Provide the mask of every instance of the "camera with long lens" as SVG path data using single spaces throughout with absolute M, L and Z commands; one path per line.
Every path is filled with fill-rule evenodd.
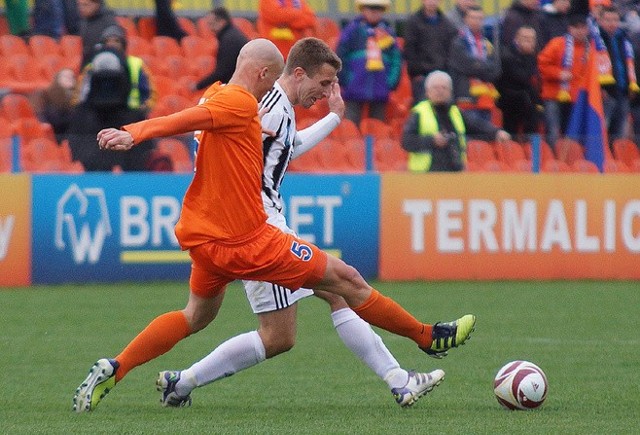
M 449 157 L 451 165 L 452 170 L 456 171 L 460 171 L 464 169 L 462 158 L 460 152 L 458 136 L 455 132 L 448 132 L 443 134 L 447 141 L 445 149 Z

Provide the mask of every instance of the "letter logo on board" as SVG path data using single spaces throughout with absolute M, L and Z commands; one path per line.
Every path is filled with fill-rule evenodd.
M 89 263 L 94 264 L 99 261 L 105 239 L 112 233 L 104 190 L 100 188 L 79 188 L 77 184 L 72 184 L 57 202 L 56 216 L 55 243 L 57 249 L 63 251 L 70 247 L 75 264 Z

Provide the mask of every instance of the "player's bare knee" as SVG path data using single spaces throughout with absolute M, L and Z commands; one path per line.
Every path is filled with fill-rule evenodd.
M 267 359 L 283 353 L 287 352 L 293 348 L 295 344 L 295 336 L 291 335 L 268 335 L 267 337 L 263 337 L 263 344 L 265 348 L 265 355 Z
M 346 302 L 343 297 L 339 296 L 339 295 L 328 292 L 318 290 L 314 290 L 314 294 L 318 297 L 322 299 L 329 304 L 331 311 L 333 312 L 343 308 L 347 308 L 349 306 Z

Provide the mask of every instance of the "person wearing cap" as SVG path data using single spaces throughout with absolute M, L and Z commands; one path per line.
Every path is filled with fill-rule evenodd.
M 589 39 L 589 30 L 586 13 L 574 12 L 569 15 L 568 33 L 562 36 L 551 39 L 538 56 L 538 65 L 542 82 L 542 88 L 541 95 L 544 103 L 544 115 L 546 127 L 546 140 L 550 146 L 554 147 L 557 140 L 566 130 L 572 106 L 576 100 L 578 91 L 588 75 L 589 56 L 594 55 L 595 48 Z
M 105 48 L 110 48 L 125 56 L 126 62 L 126 68 L 130 78 L 130 85 L 131 87 L 128 99 L 128 106 L 132 109 L 141 109 L 147 112 L 152 109 L 157 98 L 155 89 L 153 85 L 150 72 L 141 58 L 126 54 L 127 43 L 125 31 L 118 25 L 112 25 L 105 29 L 102 35 L 100 42 L 95 48 L 98 52 Z M 79 101 L 84 100 L 89 90 L 89 80 L 93 67 L 92 63 L 88 63 L 84 68 L 81 74 L 81 83 Z
M 109 27 L 118 24 L 116 18 L 115 12 L 107 7 L 104 0 L 77 0 L 78 12 L 80 16 L 80 28 L 79 35 L 81 36 L 83 45 L 82 54 L 81 69 L 91 61 L 95 53 L 95 47 L 101 40 L 103 32 Z
M 249 40 L 241 30 L 233 24 L 232 19 L 227 9 L 223 7 L 217 7 L 207 14 L 206 19 L 210 28 L 216 35 L 218 42 L 218 48 L 214 70 L 208 75 L 195 84 L 194 90 L 203 90 L 218 81 L 225 83 L 229 81 L 233 74 L 238 56 L 241 49 Z
M 399 83 L 402 63 L 402 56 L 394 29 L 383 17 L 390 4 L 390 0 L 356 0 L 360 15 L 355 18 L 342 30 L 336 51 L 343 64 L 343 68 L 338 75 L 346 108 L 345 117 L 359 126 L 365 106 L 368 107 L 368 117 L 384 121 L 386 107 L 390 92 L 396 88 Z
M 403 54 L 407 64 L 408 73 L 412 83 L 413 105 L 424 98 L 424 80 L 429 73 L 436 70 L 447 70 L 447 61 L 449 57 L 449 50 L 454 39 L 458 35 L 458 31 L 454 24 L 440 10 L 441 0 L 422 0 L 422 8 L 409 16 L 406 23 L 404 35 L 405 41 Z
M 131 86 L 126 59 L 123 53 L 108 47 L 103 47 L 94 57 L 91 62 L 91 73 L 88 77 L 87 94 L 82 102 L 74 107 L 67 133 L 73 160 L 81 162 L 86 171 L 112 171 L 117 167 L 125 171 L 142 171 L 147 169 L 147 159 L 153 147 L 152 141 L 143 142 L 132 154 L 100 149 L 96 144 L 96 135 L 102 129 L 112 125 L 122 125 L 143 120 L 147 117 L 142 110 L 128 108 L 128 102 Z

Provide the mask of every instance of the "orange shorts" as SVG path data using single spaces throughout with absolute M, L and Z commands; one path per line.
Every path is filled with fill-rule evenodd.
M 238 279 L 270 282 L 294 290 L 303 287 L 311 288 L 323 278 L 327 263 L 327 254 L 312 244 L 290 234 L 286 234 L 274 226 L 266 224 L 242 240 L 235 240 L 231 243 L 215 241 L 206 243 L 190 248 L 190 256 L 192 260 L 192 267 L 190 279 L 190 287 L 192 292 L 200 297 L 211 298 L 222 292 L 227 284 Z

